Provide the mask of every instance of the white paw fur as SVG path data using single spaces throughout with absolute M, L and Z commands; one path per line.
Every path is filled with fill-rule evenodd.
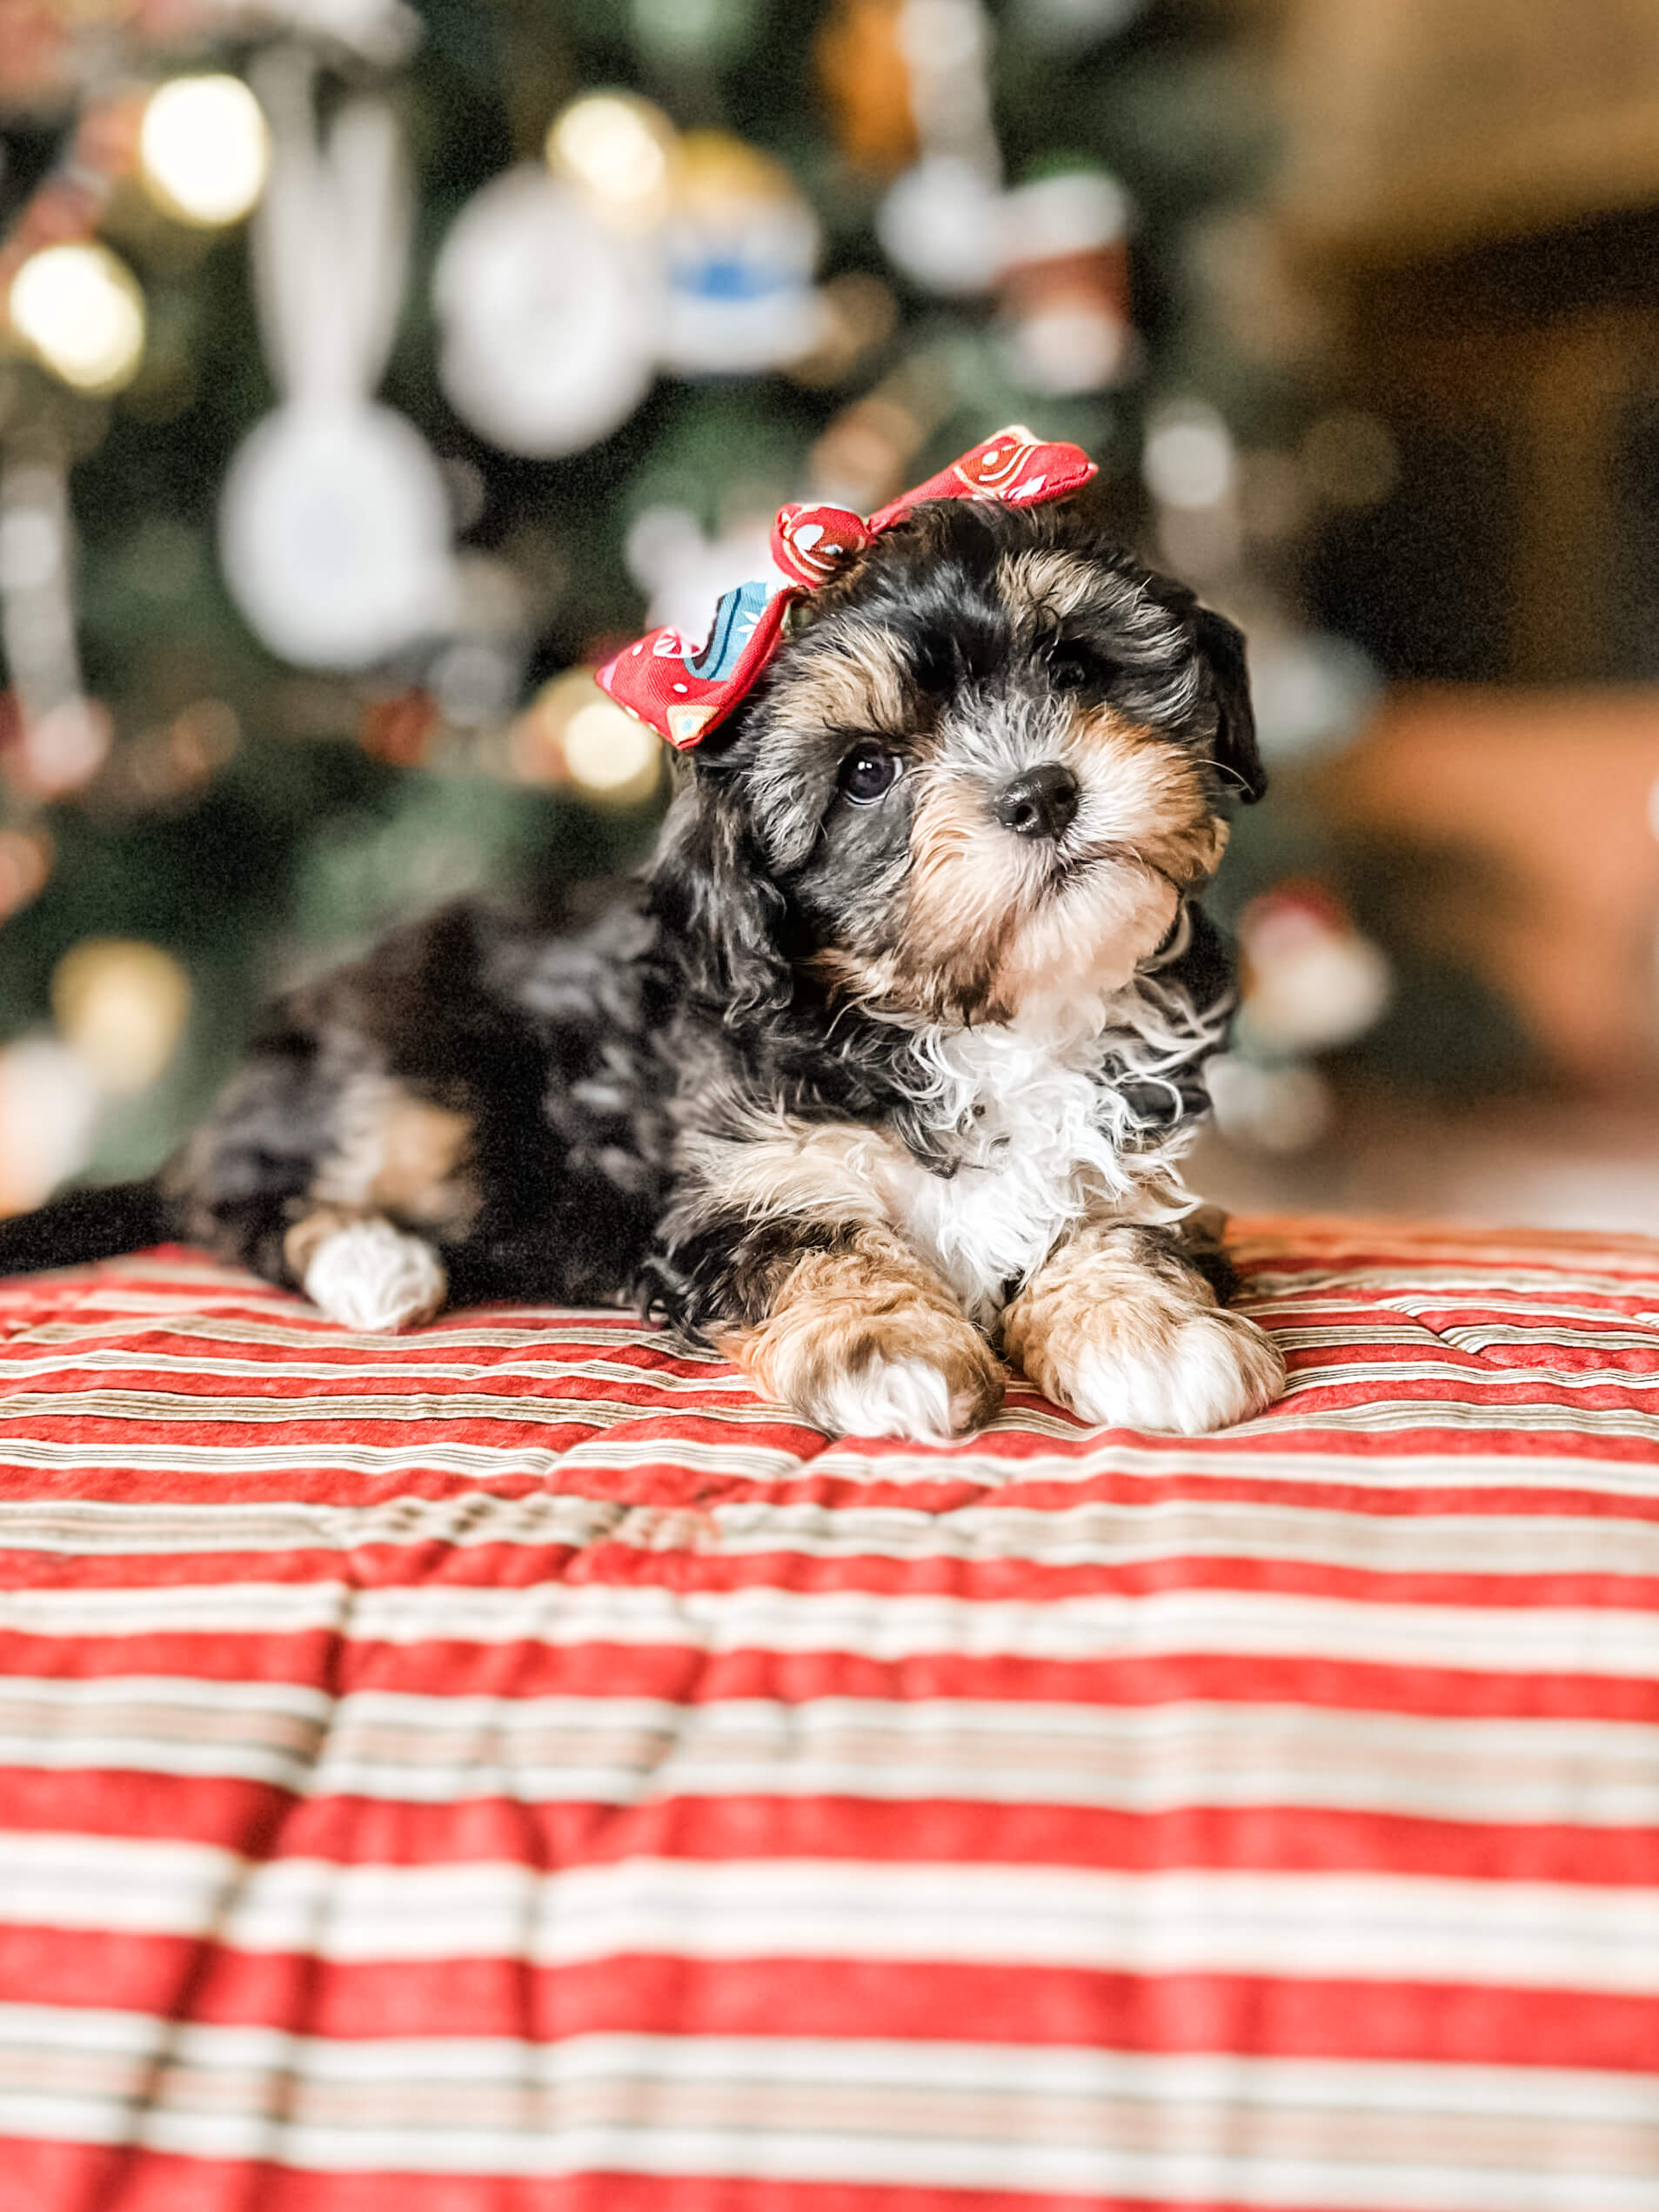
M 1113 1342 L 1108 1332 L 1081 1353 L 1060 1383 L 1060 1395 L 1074 1411 L 1091 1424 L 1183 1435 L 1204 1434 L 1241 1422 L 1268 1406 L 1281 1393 L 1286 1377 L 1282 1358 L 1270 1337 L 1244 1317 L 1223 1310 L 1205 1309 L 1181 1322 L 1161 1350 Z
M 971 1425 L 976 1404 L 972 1393 L 960 1391 L 953 1397 L 947 1375 L 920 1358 L 875 1359 L 860 1371 L 841 1375 L 822 1387 L 821 1402 L 813 1409 L 815 1424 L 832 1434 L 865 1438 L 891 1437 L 927 1441 L 944 1441 Z
M 448 1290 L 446 1273 L 434 1250 L 422 1239 L 399 1232 L 385 1220 L 371 1219 L 351 1223 L 324 1239 L 304 1270 L 304 1285 L 307 1296 L 330 1319 L 360 1333 L 391 1333 L 431 1317 L 444 1304 Z

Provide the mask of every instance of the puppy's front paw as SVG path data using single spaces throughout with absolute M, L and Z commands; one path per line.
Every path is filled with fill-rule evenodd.
M 832 1434 L 942 1440 L 985 1425 L 1003 1398 L 1006 1372 L 984 1340 L 965 1322 L 958 1341 L 950 1341 L 930 1316 L 930 1325 L 921 1332 L 886 1318 L 853 1331 L 845 1344 L 826 1349 L 820 1367 L 797 1406 L 814 1424 Z
M 1206 1283 L 1181 1257 L 1166 1233 L 1111 1223 L 1089 1226 L 1053 1257 L 1004 1315 L 1004 1337 L 1010 1356 L 1045 1394 L 1093 1424 L 1194 1436 L 1233 1424 L 1263 1410 L 1281 1393 L 1287 1377 L 1281 1356 L 1270 1337 L 1242 1316 L 1218 1308 Z
M 1273 1339 L 1246 1317 L 1222 1310 L 1201 1310 L 1151 1331 L 1124 1324 L 1122 1317 L 1104 1313 L 1069 1359 L 1055 1364 L 1044 1391 L 1090 1424 L 1182 1435 L 1199 1435 L 1231 1425 L 1266 1409 L 1283 1391 L 1287 1371 Z
M 893 1240 L 872 1231 L 850 1251 L 811 1255 L 794 1270 L 770 1315 L 753 1328 L 724 1333 L 719 1345 L 750 1373 L 761 1389 L 826 1434 L 942 1440 L 984 1425 L 1001 1402 L 1007 1378 L 1003 1364 L 940 1284 Z

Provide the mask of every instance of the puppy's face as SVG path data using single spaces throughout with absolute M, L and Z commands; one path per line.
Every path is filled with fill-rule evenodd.
M 768 680 L 729 739 L 699 759 L 692 808 L 714 808 L 769 888 L 770 923 L 791 961 L 875 1012 L 906 1022 L 1007 1022 L 1041 1028 L 1085 1022 L 1170 931 L 1181 896 L 1211 875 L 1226 845 L 1225 794 L 1254 798 L 1261 790 L 1236 633 L 1178 587 L 1138 566 L 1072 513 L 941 502 L 881 537 L 850 575 L 814 595 Z

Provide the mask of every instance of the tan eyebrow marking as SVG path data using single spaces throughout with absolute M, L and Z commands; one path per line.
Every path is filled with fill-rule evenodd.
M 779 713 L 792 721 L 810 720 L 819 725 L 902 734 L 912 721 L 910 672 L 904 654 L 892 634 L 871 624 L 846 627 L 834 638 L 799 655 L 780 681 L 773 696 Z
M 1051 549 L 1003 555 L 997 566 L 997 586 L 1005 603 L 1016 620 L 1060 622 L 1097 602 L 1098 581 L 1094 564 L 1070 553 Z

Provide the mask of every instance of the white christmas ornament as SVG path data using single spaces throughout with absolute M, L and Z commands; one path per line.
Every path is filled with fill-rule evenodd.
M 759 516 L 735 523 L 712 539 L 688 509 L 665 505 L 642 510 L 628 529 L 624 552 L 631 574 L 648 597 L 646 620 L 650 627 L 670 626 L 689 637 L 706 634 L 720 597 L 752 578 L 766 578 L 780 587 L 788 580 L 774 566 L 770 552 L 770 516 Z
M 1254 900 L 1240 919 L 1240 936 L 1246 971 L 1244 998 L 1236 1029 L 1240 1042 L 1260 1057 L 1288 1059 L 1349 1044 L 1371 1029 L 1386 1009 L 1393 995 L 1392 969 L 1385 952 L 1321 896 L 1284 887 Z
M 420 14 L 400 0 L 222 0 L 227 30 L 239 17 L 256 33 L 274 24 L 291 29 L 308 39 L 329 42 L 378 68 L 392 68 L 406 61 L 421 38 Z
M 84 1167 L 90 1152 L 97 1117 L 98 1096 L 93 1074 L 77 1052 L 43 1034 L 31 1033 L 0 1049 L 0 1214 L 19 1213 L 42 1204 L 56 1185 Z
M 967 296 L 991 289 L 1001 265 L 1002 165 L 993 123 L 989 70 L 993 28 L 981 0 L 900 0 L 897 39 L 906 66 L 910 101 L 920 149 L 919 159 L 891 186 L 876 214 L 876 230 L 884 251 L 897 267 L 923 288 L 950 296 Z
M 448 501 L 427 448 L 408 420 L 385 407 L 286 408 L 258 426 L 238 451 L 226 482 L 221 514 L 221 552 L 228 580 L 248 619 L 278 657 L 304 667 L 343 669 L 369 666 L 445 623 L 451 610 Z
M 1214 1056 L 1206 1065 L 1205 1078 L 1219 1128 L 1227 1138 L 1246 1148 L 1284 1156 L 1308 1150 L 1325 1135 L 1334 1116 L 1335 1103 L 1329 1085 L 1319 1070 L 1304 1063 L 1266 1067 L 1237 1053 Z
M 811 283 L 821 244 L 816 217 L 782 164 L 724 132 L 688 133 L 674 164 L 672 203 L 662 232 L 667 291 L 661 353 L 666 366 L 688 376 L 759 372 L 803 356 L 819 342 L 824 327 L 822 305 Z
M 450 403 L 474 430 L 503 450 L 538 459 L 585 448 L 621 424 L 643 399 L 653 378 L 662 291 L 654 256 L 641 242 L 603 227 L 576 189 L 526 164 L 485 185 L 461 212 L 443 244 L 434 277 L 434 300 L 442 331 L 439 375 Z
M 966 296 L 989 291 L 1000 272 L 1002 260 L 1002 197 L 996 180 L 980 164 L 953 153 L 926 154 L 892 184 L 876 213 L 876 231 L 882 247 L 893 265 L 917 284 L 940 295 Z
M 1127 249 L 1128 204 L 1121 185 L 1103 171 L 1085 170 L 1054 174 L 1007 193 L 1000 210 L 1005 306 L 1002 348 L 1009 375 L 1025 389 L 1050 396 L 1068 396 L 1106 388 L 1120 379 L 1132 359 Z
M 269 55 L 256 84 L 273 127 L 271 180 L 254 224 L 255 265 L 264 339 L 284 403 L 248 437 L 232 460 L 221 498 L 220 551 L 228 584 L 248 621 L 276 654 L 301 667 L 342 670 L 367 667 L 448 624 L 456 598 L 450 506 L 444 479 L 431 454 L 407 419 L 370 399 L 391 345 L 407 263 L 408 200 L 391 111 L 381 101 L 358 100 L 338 114 L 324 147 L 317 142 L 309 66 L 292 54 Z

